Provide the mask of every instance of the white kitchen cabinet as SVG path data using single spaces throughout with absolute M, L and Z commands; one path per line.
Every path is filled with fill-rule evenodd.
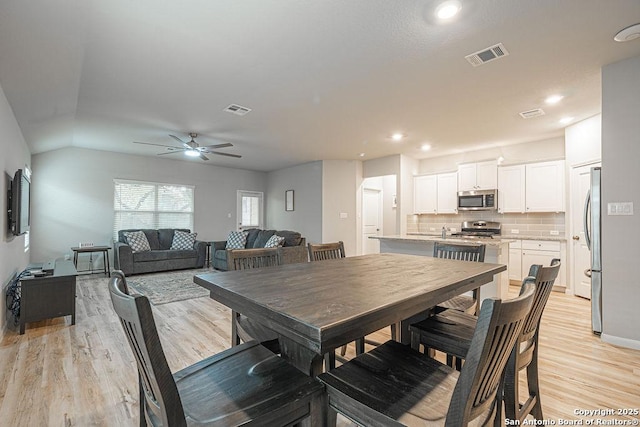
M 527 275 L 531 265 L 538 264 L 545 266 L 549 266 L 552 259 L 557 258 L 561 260 L 562 265 L 556 280 L 553 286 L 566 286 L 565 275 L 566 266 L 564 265 L 565 259 L 563 255 L 566 251 L 566 246 L 557 241 L 531 240 L 522 240 L 522 271 L 523 275 Z
M 437 175 L 414 176 L 414 213 L 419 214 L 429 213 L 433 214 L 437 213 Z
M 519 282 L 523 279 L 522 266 L 522 246 L 521 248 L 522 240 L 517 240 L 510 243 L 509 246 L 509 251 L 508 274 L 509 280 L 513 280 Z
M 564 160 L 526 164 L 526 212 L 565 212 L 565 175 Z
M 497 161 L 486 161 L 484 162 L 472 163 L 459 165 L 458 170 L 458 191 L 485 190 L 496 189 L 498 185 L 497 170 Z
M 418 176 L 414 177 L 414 213 L 418 214 L 457 213 L 457 172 L 439 174 Z
M 458 181 L 457 183 L 458 176 L 456 172 L 451 173 L 437 174 L 437 212 L 442 214 L 447 213 L 457 213 L 457 193 Z
M 512 212 L 521 213 L 525 213 L 526 209 L 525 194 L 526 194 L 525 177 L 526 170 L 525 165 L 511 165 L 498 168 L 498 213 L 508 213 Z

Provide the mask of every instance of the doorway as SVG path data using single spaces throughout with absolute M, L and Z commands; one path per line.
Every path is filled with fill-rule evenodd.
M 251 228 L 263 228 L 263 192 L 257 192 L 237 190 L 237 218 L 238 230 L 240 231 Z
M 571 198 L 571 214 L 572 258 L 571 274 L 572 288 L 575 295 L 589 299 L 591 298 L 591 284 L 590 279 L 584 273 L 590 266 L 590 252 L 587 246 L 584 233 L 584 213 L 585 201 L 587 193 L 590 188 L 590 171 L 592 167 L 600 166 L 600 162 L 572 167 L 571 172 L 570 184 Z

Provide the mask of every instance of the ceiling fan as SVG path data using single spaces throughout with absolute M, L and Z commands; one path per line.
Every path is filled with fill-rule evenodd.
M 243 157 L 239 155 L 215 151 L 212 150 L 234 146 L 230 143 L 224 143 L 207 146 L 200 146 L 194 139 L 199 135 L 196 133 L 189 133 L 190 141 L 185 142 L 176 136 L 170 134 L 169 136 L 178 142 L 182 146 L 180 147 L 151 143 L 133 141 L 132 143 L 165 147 L 170 151 L 157 154 L 162 155 L 178 153 L 182 152 L 186 155 L 192 157 L 199 157 L 203 160 L 210 160 L 204 154 L 213 154 L 237 158 Z

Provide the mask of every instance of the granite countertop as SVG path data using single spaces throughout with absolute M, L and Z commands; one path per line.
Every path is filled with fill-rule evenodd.
M 370 236 L 371 239 L 404 241 L 419 242 L 447 242 L 454 243 L 473 244 L 482 243 L 488 246 L 499 246 L 513 242 L 515 240 L 503 239 L 505 238 L 495 239 L 483 239 L 459 238 L 448 236 L 444 239 L 439 235 L 413 234 L 402 235 L 380 236 Z
M 490 240 L 535 240 L 550 241 L 554 241 L 567 242 L 567 237 L 563 235 L 553 236 L 554 235 L 541 236 L 537 236 L 514 234 L 502 234 Z M 408 232 L 407 235 L 410 236 L 430 236 L 441 237 L 441 233 L 427 232 Z M 447 240 L 451 239 L 448 235 Z M 474 241 L 479 239 L 473 239 Z M 470 239 L 465 239 L 466 241 Z

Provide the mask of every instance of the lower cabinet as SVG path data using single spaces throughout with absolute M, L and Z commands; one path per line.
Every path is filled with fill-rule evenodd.
M 565 272 L 566 270 L 565 261 L 566 245 L 558 241 L 532 240 L 519 240 L 510 244 L 509 255 L 509 279 L 520 282 L 528 273 L 531 265 L 538 264 L 546 266 L 550 265 L 552 259 L 557 258 L 561 260 L 562 264 L 558 277 L 555 282 L 554 286 L 566 286 Z

